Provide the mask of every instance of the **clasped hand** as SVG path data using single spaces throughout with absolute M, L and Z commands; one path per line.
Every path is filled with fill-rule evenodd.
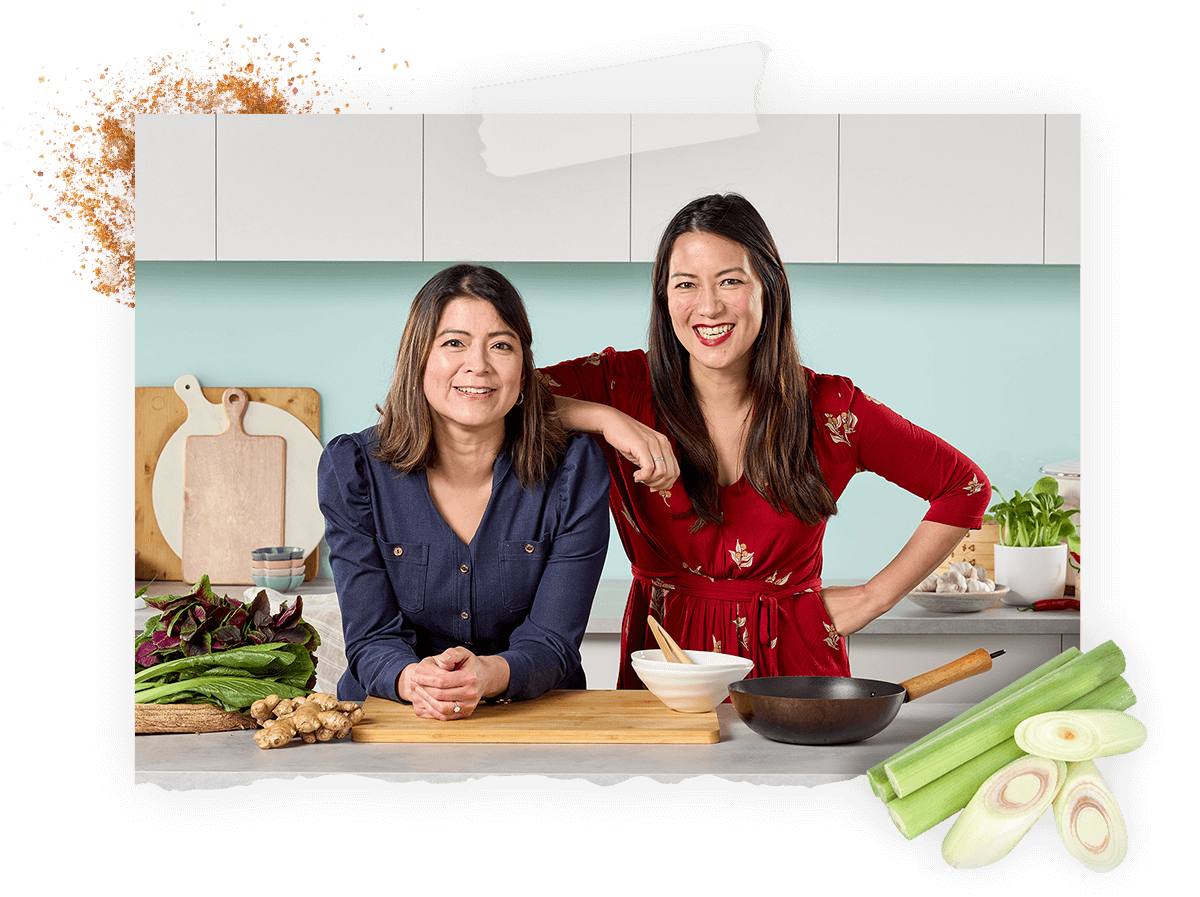
M 398 690 L 400 697 L 411 702 L 415 714 L 420 717 L 442 720 L 464 719 L 470 716 L 485 696 L 485 668 L 480 658 L 464 647 L 451 647 L 437 655 L 424 658 L 420 662 L 406 666 L 399 677 Z

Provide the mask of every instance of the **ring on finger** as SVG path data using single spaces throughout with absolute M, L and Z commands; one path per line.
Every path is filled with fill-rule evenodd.
M 656 462 L 661 461 L 665 460 L 664 459 L 663 457 L 656 457 L 652 459 Z
M 460 713 L 461 709 L 458 703 L 456 701 L 453 707 L 453 712 L 457 714 L 458 713 Z

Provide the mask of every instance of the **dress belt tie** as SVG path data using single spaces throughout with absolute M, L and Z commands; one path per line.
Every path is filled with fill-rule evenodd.
M 653 587 L 673 592 L 685 597 L 698 597 L 733 602 L 754 601 L 758 618 L 757 632 L 759 643 L 766 648 L 773 648 L 778 634 L 778 606 L 780 600 L 821 589 L 821 580 L 817 576 L 797 583 L 777 583 L 759 580 L 741 579 L 711 579 L 706 576 L 685 571 L 666 574 L 654 574 L 633 566 L 632 572 L 635 579 Z

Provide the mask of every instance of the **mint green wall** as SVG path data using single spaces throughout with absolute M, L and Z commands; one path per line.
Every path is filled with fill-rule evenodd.
M 976 460 L 1004 493 L 1033 484 L 1041 465 L 1080 458 L 1080 338 L 1079 267 L 1073 266 L 792 265 L 793 312 L 802 359 L 815 370 L 849 376 L 869 394 L 952 443 Z M 407 308 L 418 287 L 444 265 L 436 263 L 358 263 L 142 262 L 137 267 L 135 383 L 139 386 L 171 385 L 180 374 L 194 373 L 203 385 L 309 386 L 321 394 L 321 439 L 370 426 L 387 387 Z M 544 365 L 611 346 L 621 349 L 643 347 L 648 318 L 649 264 L 496 263 L 524 296 L 533 323 L 535 362 Z M 852 480 L 827 531 L 825 577 L 869 577 L 902 546 L 925 511 L 924 502 L 870 474 Z M 629 569 L 614 533 L 605 578 L 623 578 Z M 595 607 L 597 616 L 619 616 L 621 609 Z

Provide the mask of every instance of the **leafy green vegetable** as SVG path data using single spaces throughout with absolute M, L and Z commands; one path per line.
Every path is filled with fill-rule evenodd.
M 1063 510 L 1064 499 L 1058 494 L 1058 483 L 1052 476 L 1041 477 L 1025 494 L 1015 491 L 1012 500 L 1001 500 L 989 508 L 988 515 L 1001 526 L 1001 545 L 1019 547 L 1043 547 L 1056 545 L 1066 539 L 1068 543 L 1068 551 L 1080 553 L 1080 539 L 1071 517 L 1079 513 L 1079 509 Z
M 210 703 L 228 711 L 245 713 L 253 702 L 272 694 L 285 698 L 306 694 L 315 684 L 315 663 L 312 653 L 303 645 L 281 642 L 269 644 L 252 645 L 159 663 L 134 674 L 135 703 Z
M 202 576 L 191 593 L 186 595 L 144 599 L 147 605 L 162 611 L 148 621 L 143 631 L 135 637 L 135 671 L 183 657 L 200 656 L 241 646 L 275 643 L 291 643 L 303 646 L 311 653 L 320 645 L 320 639 L 315 629 L 302 619 L 302 598 L 298 596 L 293 606 L 284 601 L 277 613 L 271 615 L 270 604 L 265 591 L 260 591 L 250 605 L 226 596 L 218 597 L 213 593 L 207 576 Z

